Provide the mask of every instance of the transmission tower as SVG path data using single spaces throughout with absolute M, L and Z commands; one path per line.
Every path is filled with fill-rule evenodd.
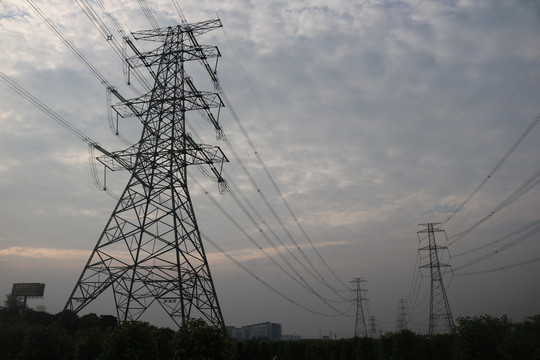
M 142 122 L 143 128 L 139 142 L 123 151 L 108 153 L 97 145 L 97 149 L 106 155 L 97 159 L 111 170 L 129 170 L 130 178 L 117 203 L 64 308 L 77 313 L 111 287 L 119 322 L 137 320 L 153 304 L 158 303 L 177 325 L 181 326 L 188 318 L 202 318 L 213 325 L 224 328 L 224 322 L 187 185 L 187 165 L 209 166 L 204 171 L 220 184 L 222 191 L 225 184 L 221 174 L 221 166 L 227 159 L 218 147 L 196 143 L 186 131 L 186 112 L 195 110 L 214 125 L 219 134 L 217 116 L 223 104 L 218 94 L 198 91 L 186 71 L 186 62 L 196 60 L 215 76 L 215 69 L 210 70 L 207 59 L 217 59 L 220 54 L 216 47 L 199 45 L 195 37 L 222 26 L 218 19 L 133 33 L 134 39 L 157 42 L 157 49 L 142 53 L 128 40 L 130 46 L 136 55 L 128 60 L 130 67 L 146 67 L 153 79 L 154 85 L 151 91 L 135 99 L 126 100 L 115 94 L 122 102 L 112 107 L 122 117 L 135 116 Z
M 360 277 L 356 278 L 349 282 L 354 284 L 353 292 L 355 296 L 353 300 L 356 302 L 356 313 L 355 328 L 354 337 L 368 337 L 368 332 L 365 319 L 363 306 L 363 302 L 368 300 L 362 295 L 366 290 L 364 289 L 362 284 L 368 282 Z
M 406 321 L 407 316 L 406 301 L 405 299 L 399 299 L 398 304 L 398 313 L 396 323 L 397 331 L 407 330 L 407 319 Z
M 439 258 L 439 251 L 448 249 L 446 247 L 437 245 L 435 237 L 435 233 L 445 232 L 444 230 L 433 227 L 441 223 L 419 224 L 427 228 L 418 232 L 418 235 L 423 234 L 427 234 L 428 240 L 428 246 L 420 248 L 419 251 L 429 251 L 429 263 L 420 266 L 420 268 L 429 268 L 431 277 L 430 294 L 429 336 L 438 332 L 439 325 L 439 321 L 442 322 L 442 326 L 446 327 L 446 332 L 453 333 L 454 325 L 452 316 L 441 272 L 441 267 L 449 267 L 449 265 L 440 263 Z
M 370 337 L 374 339 L 378 338 L 378 335 L 376 323 L 376 317 L 374 316 L 370 316 L 369 318 L 369 322 L 370 326 L 369 329 Z

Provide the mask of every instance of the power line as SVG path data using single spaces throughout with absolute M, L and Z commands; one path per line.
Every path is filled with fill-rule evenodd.
M 516 149 L 526 137 L 534 128 L 540 120 L 540 112 L 532 121 L 529 125 L 521 135 L 514 143 L 512 146 L 498 163 L 475 189 L 452 213 L 442 224 L 443 225 L 452 219 L 454 215 L 462 209 L 481 188 L 494 174 L 504 163 L 508 158 Z
M 339 313 L 343 313 L 329 303 L 330 300 L 322 296 L 311 287 L 295 269 L 291 267 L 297 276 L 296 278 L 282 266 L 261 246 L 255 241 L 253 237 L 248 234 L 240 225 L 219 203 L 204 187 L 199 181 L 192 176 L 190 177 L 203 191 L 210 199 L 215 206 L 235 225 L 250 242 L 254 245 L 271 261 L 282 271 L 294 281 L 308 291 L 317 297 L 333 310 Z M 228 192 L 235 201 L 237 200 L 235 193 L 228 188 Z M 255 221 L 253 221 L 255 225 L 261 234 L 266 237 L 265 234 Z M 238 207 L 243 207 L 241 203 L 237 202 Z M 246 212 L 246 216 L 250 216 Z M 285 259 L 289 265 L 290 263 Z
M 260 277 L 256 274 L 251 271 L 222 248 L 218 244 L 212 240 L 207 236 L 201 232 L 202 237 L 231 261 L 253 278 L 262 283 L 266 287 L 276 294 L 293 304 L 305 310 L 314 314 L 327 317 L 331 317 L 342 316 L 342 313 L 334 314 L 329 314 L 320 312 L 312 309 L 294 300 L 282 292 L 278 290 Z
M 0 71 L 0 80 L 18 94 L 37 108 L 54 120 L 64 128 L 89 145 L 91 174 L 95 184 L 98 189 L 107 193 L 112 197 L 118 199 L 117 195 L 110 191 L 100 179 L 95 168 L 94 155 L 94 149 L 97 149 L 106 156 L 111 155 L 108 151 L 101 147 L 97 142 L 93 140 L 83 132 L 73 125 L 26 90 L 16 82 Z
M 214 80 L 214 86 L 219 92 L 226 106 L 233 117 L 242 134 L 251 148 L 257 159 L 271 183 L 300 230 L 322 262 L 336 279 L 338 279 L 344 286 L 348 288 L 336 275 L 323 258 L 300 223 L 281 191 L 253 143 L 247 132 L 240 121 L 240 119 L 229 100 L 223 89 L 219 83 L 219 79 L 216 74 L 211 72 L 208 66 L 205 66 Z M 311 268 L 317 275 L 316 279 L 321 281 L 337 295 L 341 297 L 335 288 L 330 285 L 325 278 L 314 265 L 297 243 L 295 239 L 284 224 L 259 187 L 247 170 L 234 148 L 226 136 L 223 135 L 222 138 L 229 148 L 259 195 L 287 236 L 291 241 Z M 304 264 L 297 259 L 290 251 L 288 247 L 284 245 L 279 237 L 276 237 L 282 246 L 292 255 L 294 259 L 312 275 L 312 271 L 307 270 Z M 177 1 L 173 0 L 173 3 L 182 21 L 187 22 L 181 8 Z M 268 120 L 259 101 L 255 96 L 257 103 L 267 122 L 269 124 Z M 231 47 L 232 45 L 223 27 L 222 27 Z M 254 93 L 251 83 L 248 81 L 251 91 Z M 244 76 L 247 78 L 246 72 L 242 69 Z M 264 225 L 268 223 L 263 221 Z
M 538 55 L 533 63 L 529 68 L 508 100 L 504 105 L 500 112 L 498 116 L 492 124 L 488 132 L 489 133 L 493 128 L 500 120 L 503 114 L 506 110 L 509 105 L 513 100 L 523 84 L 529 75 L 540 59 L 540 55 Z M 457 212 L 459 212 L 464 205 L 474 196 L 490 177 L 502 164 L 515 149 L 520 143 L 514 143 L 514 144 L 510 151 L 505 155 L 492 171 L 458 208 L 442 223 L 443 227 Z M 486 135 L 476 149 L 470 159 L 472 159 L 483 145 L 486 139 Z M 521 142 L 524 136 L 522 135 L 518 141 Z M 468 165 L 468 161 L 467 164 L 462 168 L 464 168 Z M 528 134 L 529 130 L 526 130 L 527 135 Z
M 126 81 L 131 88 L 136 91 L 130 80 L 130 73 L 133 72 L 136 79 L 143 87 L 146 92 L 151 88 L 150 84 L 137 67 L 133 69 L 127 60 L 129 58 L 124 47 L 120 45 L 107 26 L 88 1 L 89 0 L 75 0 L 79 6 L 110 46 L 122 62 L 126 69 L 125 73 Z M 123 29 L 119 22 L 107 8 L 103 1 L 97 1 L 105 15 L 113 24 L 118 32 L 126 42 L 130 38 Z
M 73 53 L 107 89 L 107 102 L 109 102 L 110 93 L 114 94 L 120 101 L 126 101 L 118 92 L 115 87 L 111 85 L 99 71 L 84 55 L 62 32 L 46 15 L 32 0 L 26 0 L 28 3 L 54 33 Z M 123 142 L 129 145 L 132 143 L 129 140 L 123 137 L 114 126 L 109 118 L 110 127 L 114 134 Z M 102 26 L 99 22 L 96 27 L 103 30 L 102 36 L 108 37 L 110 33 L 104 24 Z M 92 14 L 88 8 L 86 14 L 92 19 L 99 18 Z M 124 53 L 116 51 L 117 55 L 125 59 Z M 109 42 L 109 44 L 113 44 L 113 42 Z M 80 6 L 82 3 L 78 2 Z
M 143 12 L 146 17 L 154 29 L 158 29 L 159 25 L 152 13 L 146 1 L 144 0 L 137 0 L 137 1 Z
M 215 88 L 219 91 L 221 97 L 229 111 L 233 117 L 242 134 L 251 148 L 263 170 L 281 199 L 296 224 L 321 261 L 336 279 L 347 289 L 342 291 L 348 291 L 348 286 L 342 281 L 337 276 L 322 257 L 320 253 L 315 246 L 289 205 L 260 155 L 242 124 L 238 115 L 234 109 L 223 89 L 220 84 L 216 73 L 212 71 L 206 62 L 203 63 L 213 80 Z M 288 237 L 305 260 L 323 283 L 337 294 L 338 289 L 332 287 L 307 256 L 304 251 L 300 248 L 297 242 L 289 231 L 285 226 L 258 186 L 254 181 L 252 176 L 248 174 L 247 170 L 240 160 L 235 151 L 233 150 L 235 157 L 241 164 L 242 168 L 265 203 Z M 181 18 L 182 22 L 186 21 L 180 6 L 176 0 L 172 1 L 178 13 Z M 230 142 L 223 136 L 225 143 L 232 149 Z
M 280 190 L 277 184 L 273 178 L 250 137 L 225 93 L 222 90 L 221 95 L 226 105 L 245 139 L 252 150 L 257 160 L 263 169 L 280 198 L 298 226 L 312 247 L 312 248 L 316 249 L 313 243 L 305 231 Z M 296 248 L 300 253 L 304 259 L 318 276 L 317 277 L 335 292 L 340 291 L 329 284 L 325 278 L 301 249 L 298 243 L 284 224 L 266 198 L 256 183 L 252 183 L 276 220 L 280 225 Z M 333 275 L 344 285 L 341 280 L 340 281 L 332 270 Z M 320 253 L 316 250 L 318 255 L 322 259 Z M 253 179 L 250 175 L 249 179 Z M 326 264 L 328 268 L 330 267 Z
M 451 241 L 448 245 L 452 245 L 467 235 L 498 212 L 518 199 L 523 195 L 540 183 L 540 168 L 531 176 L 517 189 L 504 200 L 496 207 L 493 209 L 486 215 L 478 221 L 464 230 L 460 232 L 454 236 L 449 238 Z
M 58 123 L 67 130 L 80 139 L 91 146 L 97 145 L 97 143 L 76 127 L 70 123 L 26 90 L 16 82 L 2 72 L 0 72 L 0 80 L 10 88 L 26 100 L 32 104 L 47 115 Z
M 272 185 L 280 197 L 292 218 L 297 225 L 301 232 L 323 264 L 332 275 L 346 288 L 349 288 L 334 272 L 324 259 L 299 221 L 297 217 L 283 195 L 269 171 L 256 148 L 254 146 L 251 140 L 237 118 L 236 112 L 231 111 L 236 122 L 245 138 L 252 149 L 258 161 L 267 175 Z M 238 64 L 259 109 L 273 136 L 274 140 L 278 146 L 283 157 L 286 158 L 282 147 L 258 98 L 246 72 L 240 61 L 229 37 L 224 27 L 221 27 Z M 221 94 L 230 109 L 233 108 L 222 90 Z M 182 18 L 183 14 L 176 0 L 172 0 Z M 213 6 L 219 19 L 219 15 L 214 3 Z M 322 275 L 320 275 L 322 280 L 326 281 Z M 313 269 L 319 274 L 316 268 Z
M 487 259 L 491 257 L 499 254 L 513 246 L 526 240 L 539 233 L 540 233 L 540 228 L 532 230 L 521 236 L 509 243 L 491 252 L 469 262 L 455 268 L 454 270 L 457 271 L 478 263 Z
M 38 6 L 34 4 L 32 0 L 26 0 L 27 2 L 42 19 L 49 27 L 64 43 L 75 55 L 92 73 L 101 83 L 108 87 L 111 87 L 107 80 L 105 78 L 88 60 L 72 43 L 60 30 L 43 12 Z
M 451 257 L 455 258 L 463 256 L 477 251 L 488 247 L 510 238 L 520 233 L 536 226 L 540 225 L 540 220 L 537 220 L 533 222 L 509 234 L 483 245 L 469 250 L 461 253 L 455 254 Z
M 512 264 L 486 270 L 479 271 L 467 273 L 460 273 L 454 275 L 460 277 L 465 276 L 469 276 L 481 274 L 491 273 L 493 272 L 506 270 L 531 264 L 540 261 L 540 257 L 536 258 Z
M 311 275 L 314 279 L 319 280 L 305 265 L 299 261 L 286 245 L 282 242 L 280 238 L 272 228 L 267 221 L 265 221 L 259 213 L 235 183 L 232 178 L 226 176 L 229 181 L 228 193 L 234 201 L 244 213 L 248 219 L 252 222 L 259 232 L 281 258 L 298 277 L 300 280 L 311 288 L 306 281 L 285 256 L 281 250 L 282 248 L 288 251 L 291 256 L 302 266 L 307 273 Z M 262 226 L 266 228 L 275 239 L 281 244 L 281 248 L 276 245 L 264 230 Z M 337 295 L 343 300 L 337 301 L 326 299 L 327 301 L 336 302 L 344 302 L 348 301 L 339 294 Z M 262 225 L 257 222 L 254 216 L 257 217 Z M 243 205 L 242 201 L 245 202 L 249 209 Z M 253 216 L 249 210 L 255 215 Z M 238 198 L 239 195 L 242 199 Z

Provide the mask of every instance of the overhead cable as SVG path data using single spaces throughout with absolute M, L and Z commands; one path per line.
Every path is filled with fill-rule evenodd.
M 464 264 L 453 269 L 457 271 L 478 263 L 487 259 L 491 257 L 499 254 L 515 245 L 524 241 L 530 238 L 535 235 L 540 233 L 540 228 L 536 228 L 526 233 L 509 243 L 478 258 Z
M 75 55 L 93 74 L 101 83 L 107 86 L 111 86 L 105 78 L 88 60 L 72 43 L 58 28 L 43 12 L 32 0 L 26 0 L 28 3 L 50 28 L 64 43 Z
M 233 117 L 242 134 L 246 140 L 257 160 L 262 167 L 265 173 L 268 178 L 297 225 L 301 230 L 311 246 L 322 260 L 322 257 L 305 231 L 290 207 L 269 171 L 268 168 L 262 159 L 253 142 L 241 122 L 239 117 L 233 107 L 225 93 L 221 90 L 220 94 L 226 106 Z M 342 291 L 332 286 L 328 282 L 300 247 L 298 243 L 283 223 L 273 208 L 269 206 L 269 208 L 276 219 L 280 224 L 291 241 L 304 259 L 318 276 L 327 286 L 335 291 Z M 323 260 L 327 267 L 339 282 L 346 286 L 329 267 L 327 263 Z M 260 196 L 264 196 L 257 186 L 257 191 Z M 343 291 L 349 291 L 348 286 L 347 289 Z M 266 201 L 268 205 L 270 204 Z
M 276 233 L 269 224 L 259 213 L 251 203 L 243 194 L 243 193 L 234 181 L 232 177 L 228 177 L 226 171 L 224 171 L 225 177 L 230 180 L 229 187 L 229 194 L 242 211 L 244 212 L 247 218 L 251 221 L 268 243 L 280 257 L 299 278 L 303 282 L 309 287 L 313 288 L 308 285 L 304 277 L 302 276 L 285 256 L 282 250 L 283 249 L 287 250 L 292 257 L 303 267 L 305 271 L 315 279 L 320 281 L 303 263 L 299 261 L 286 245 L 284 244 Z M 262 227 L 263 225 L 270 233 L 281 245 L 281 247 L 276 244 L 264 230 Z M 349 300 L 338 294 L 337 295 L 343 300 L 339 301 L 328 299 L 325 300 L 335 302 L 345 302 Z M 249 209 L 244 206 L 242 202 L 245 202 Z M 255 217 L 261 222 L 262 226 L 258 223 Z M 249 210 L 254 213 L 252 215 Z M 238 196 L 242 198 L 241 200 Z
M 499 121 L 509 105 L 513 100 L 523 84 L 529 75 L 540 59 L 540 55 L 538 55 L 535 60 L 529 68 L 508 100 L 504 105 L 500 112 L 498 116 L 492 124 L 488 132 L 492 130 L 493 128 Z M 442 224 L 443 226 L 447 222 L 463 207 L 464 203 L 462 203 Z M 475 155 L 483 145 L 485 141 L 486 137 L 484 137 L 474 152 L 471 157 L 472 159 Z M 477 190 L 476 190 L 468 197 L 472 197 Z M 468 202 L 470 200 L 469 198 L 464 202 Z M 467 167 L 468 161 L 467 163 L 463 168 Z M 487 181 L 486 179 L 483 180 Z
M 535 258 L 520 262 L 495 268 L 491 268 L 491 269 L 473 272 L 467 273 L 458 273 L 454 275 L 459 277 L 476 275 L 481 274 L 491 273 L 493 272 L 506 270 L 531 264 L 540 261 L 540 257 L 536 257 L 538 258 Z
M 239 119 L 235 119 L 248 143 L 251 147 L 259 162 L 262 166 L 272 184 L 292 218 L 297 225 L 301 232 L 312 248 L 320 260 L 327 269 L 347 290 L 343 290 L 348 292 L 348 287 L 335 273 L 332 268 L 328 265 L 299 221 L 297 217 L 283 195 L 262 159 L 245 131 L 239 122 Z M 260 111 L 269 128 L 282 155 L 285 158 L 284 152 L 278 139 L 263 108 L 245 71 L 235 51 L 231 41 L 224 27 L 221 27 L 237 61 L 252 93 Z M 221 93 L 228 103 L 228 100 L 221 88 Z M 235 112 L 232 116 L 235 117 Z
M 77 137 L 89 145 L 98 144 L 76 127 L 70 123 L 38 99 L 23 88 L 16 82 L 6 75 L 0 71 L 0 80 L 18 94 L 35 106 Z
M 150 90 L 151 86 L 146 78 L 142 74 L 138 68 L 132 68 L 128 62 L 127 63 L 128 56 L 123 46 L 121 46 L 107 26 L 93 7 L 87 0 L 76 0 L 77 3 L 82 10 L 84 12 L 95 27 L 101 34 L 127 69 L 128 74 L 126 74 L 128 85 L 132 85 L 131 83 L 129 73 L 133 72 L 134 76 L 144 89 L 146 91 Z M 98 1 L 98 4 L 104 13 L 115 26 L 117 31 L 122 37 L 126 41 L 129 37 L 113 14 L 109 12 L 105 5 L 102 1 Z M 135 88 L 131 88 L 138 92 Z
M 197 179 L 190 175 L 190 179 L 196 183 L 213 203 L 242 233 L 249 240 L 271 261 L 282 271 L 294 281 L 321 300 L 322 301 L 333 310 L 341 314 L 342 312 L 329 304 L 329 300 L 321 295 L 313 289 L 310 285 L 305 282 L 299 273 L 296 273 L 297 277 L 295 277 L 290 273 L 269 254 L 266 249 L 259 245 L 240 225 L 217 201 L 204 187 Z M 235 194 L 229 189 L 228 193 L 233 197 L 237 199 Z M 261 228 L 256 225 L 259 230 L 259 232 L 264 234 Z M 243 205 L 236 203 L 240 206 Z
M 496 240 L 490 242 L 481 246 L 468 250 L 467 251 L 452 255 L 453 258 L 462 257 L 460 256 L 466 255 L 488 247 L 510 238 L 520 233 L 529 229 L 537 226 L 540 225 L 540 220 L 537 220 L 533 222 L 509 234 L 496 239 Z
M 492 210 L 489 213 L 474 224 L 452 237 L 448 237 L 451 241 L 448 245 L 452 245 L 467 235 L 483 223 L 505 207 L 509 205 L 518 199 L 523 195 L 540 183 L 540 168 L 530 177 L 517 189 L 504 200 L 496 207 Z
M 157 21 L 153 15 L 146 1 L 144 0 L 137 0 L 137 1 L 143 12 L 146 17 L 154 29 L 158 29 L 159 25 Z
M 204 64 L 213 80 L 215 88 L 218 90 L 221 96 L 240 129 L 244 137 L 253 151 L 259 163 L 260 163 L 271 182 L 274 188 L 280 197 L 283 203 L 291 215 L 292 218 L 308 242 L 323 264 L 329 271 L 345 288 L 341 290 L 331 286 L 325 278 L 313 264 L 305 254 L 299 247 L 297 243 L 287 230 L 285 230 L 289 237 L 306 261 L 319 276 L 321 280 L 325 282 L 327 286 L 335 291 L 349 291 L 349 287 L 339 278 L 329 266 L 320 253 L 292 210 L 282 193 L 259 154 L 249 136 L 242 125 L 236 112 L 232 106 L 220 84 L 216 73 L 211 70 L 206 62 Z M 186 22 L 185 17 L 177 0 L 173 0 L 173 3 L 177 11 L 183 22 Z M 259 102 L 259 106 L 264 114 Z M 269 124 L 268 119 L 265 117 L 268 124 Z M 256 190 L 260 193 L 260 188 Z M 281 220 L 277 221 L 281 223 Z M 219 16 L 216 12 L 219 19 Z
M 495 173 L 504 163 L 508 158 L 516 149 L 526 137 L 534 128 L 540 120 L 540 112 L 532 121 L 529 125 L 521 135 L 503 157 L 483 180 L 475 189 L 452 213 L 442 224 L 443 225 L 452 219 L 454 215 L 462 209 L 481 188 Z
M 110 155 L 110 153 L 101 147 L 97 142 L 93 140 L 83 132 L 76 127 L 42 102 L 5 74 L 0 71 L 0 80 L 18 94 L 37 108 L 54 120 L 64 128 L 83 141 L 88 144 L 89 148 L 90 156 L 91 174 L 95 184 L 99 190 L 104 191 L 115 199 L 119 197 L 106 187 L 105 183 L 100 180 L 95 167 L 95 162 L 94 149 L 97 149 L 105 155 Z
M 298 307 L 302 308 L 304 310 L 320 316 L 331 317 L 343 316 L 343 313 L 332 314 L 324 313 L 314 310 L 294 300 L 282 292 L 278 290 L 260 277 L 251 271 L 222 248 L 218 244 L 212 240 L 207 236 L 201 232 L 201 235 L 204 239 L 225 256 L 232 262 L 253 278 L 262 283 L 266 287 L 276 294 Z M 352 315 L 348 315 L 346 316 L 352 317 Z

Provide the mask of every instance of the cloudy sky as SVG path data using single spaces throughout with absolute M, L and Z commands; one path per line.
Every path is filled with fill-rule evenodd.
M 540 168 L 540 128 L 534 127 L 518 142 L 540 112 L 540 7 L 536 1 L 318 1 L 179 1 L 188 22 L 220 17 L 224 27 L 202 37 L 199 42 L 217 45 L 222 53 L 217 69 L 222 86 L 241 125 L 227 108 L 220 118 L 226 135 L 303 253 L 299 253 L 223 143 L 216 139 L 209 124 L 192 115 L 189 121 L 205 143 L 220 145 L 231 160 L 225 173 L 290 250 L 283 252 L 316 291 L 319 298 L 298 285 L 265 256 L 274 251 L 226 193 L 220 196 L 216 185 L 204 181 L 204 188 L 190 183 L 201 231 L 244 267 L 238 266 L 212 244 L 205 243 L 225 321 L 236 326 L 267 321 L 283 323 L 283 333 L 314 337 L 321 335 L 351 336 L 354 331 L 354 313 L 346 286 L 355 276 L 366 279 L 367 316 L 374 316 L 380 329 L 394 330 L 400 297 L 408 300 L 411 329 L 427 332 L 429 276 L 417 267 L 427 263 L 427 253 L 417 250 L 428 243 L 417 235 L 422 223 L 442 222 L 449 244 L 440 261 L 452 266 L 455 275 L 445 274 L 453 317 L 482 314 L 507 315 L 517 321 L 540 312 L 540 290 L 537 285 L 539 251 L 540 189 L 536 175 Z M 116 202 L 94 186 L 86 144 L 0 82 L 0 295 L 9 293 L 14 282 L 46 282 L 45 298 L 29 300 L 31 306 L 45 305 L 50 312 L 61 311 Z M 0 70 L 109 151 L 126 148 L 108 129 L 106 89 L 47 26 L 26 1 L 5 0 L 0 3 Z M 33 1 L 101 74 L 127 98 L 136 96 L 125 81 L 123 64 L 75 0 Z M 126 32 L 152 28 L 137 0 L 102 1 Z M 150 0 L 146 1 L 160 27 L 181 22 L 172 0 Z M 106 294 L 86 311 L 114 314 L 112 296 Z M 294 259 L 306 256 L 330 286 L 311 277 Z M 120 131 L 135 142 L 139 130 L 136 118 L 120 122 Z M 99 2 L 89 1 L 121 45 L 122 37 L 99 7 Z M 126 180 L 125 174 L 109 174 L 107 183 L 120 193 Z M 212 90 L 202 71 L 192 67 L 200 89 Z M 214 204 L 217 200 L 244 230 L 239 230 Z M 168 322 L 159 311 L 151 320 L 159 326 Z M 271 181 L 275 182 L 294 215 L 287 208 Z M 314 244 L 331 271 L 323 263 L 308 241 Z M 436 241 L 442 245 L 447 239 L 439 232 Z M 140 49 L 152 49 L 148 43 L 139 43 Z M 195 168 L 194 177 L 203 179 Z

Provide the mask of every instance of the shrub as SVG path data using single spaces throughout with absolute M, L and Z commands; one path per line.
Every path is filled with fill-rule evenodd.
M 145 322 L 140 322 L 135 321 L 124 323 L 113 331 L 103 344 L 103 350 L 98 360 L 157 360 L 158 350 L 158 345 L 156 337 L 156 328 Z
M 188 319 L 176 334 L 173 341 L 174 360 L 229 360 L 235 358 L 235 347 L 234 343 L 225 330 L 217 327 L 208 325 L 201 319 Z

